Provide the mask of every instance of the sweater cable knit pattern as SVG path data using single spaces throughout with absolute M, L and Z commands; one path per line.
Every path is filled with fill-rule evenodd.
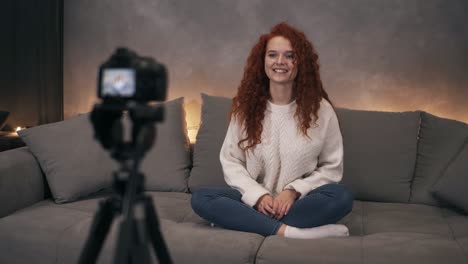
M 241 125 L 236 119 L 232 117 L 220 154 L 220 160 L 223 168 L 224 178 L 228 185 L 242 193 L 242 201 L 252 207 L 256 204 L 259 198 L 265 194 L 275 195 L 286 189 L 293 189 L 301 193 L 300 199 L 316 188 L 325 184 L 338 182 L 342 179 L 343 167 L 343 142 L 336 114 L 329 102 L 323 99 L 320 104 L 318 115 L 317 125 L 312 125 L 307 132 L 310 138 L 305 137 L 299 129 L 299 124 L 294 116 L 297 106 L 295 100 L 287 105 L 275 105 L 269 101 L 266 109 L 261 138 L 261 143 L 244 153 L 238 146 L 238 142 L 246 136 Z

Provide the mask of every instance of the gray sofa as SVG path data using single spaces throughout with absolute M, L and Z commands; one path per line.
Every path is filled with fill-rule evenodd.
M 339 221 L 350 228 L 350 237 L 309 240 L 289 239 L 277 236 L 265 237 L 255 234 L 227 230 L 211 226 L 192 211 L 190 203 L 190 191 L 203 186 L 224 185 L 218 154 L 227 128 L 227 114 L 231 100 L 202 94 L 202 122 L 193 151 L 188 145 L 181 99 L 166 103 L 167 109 L 166 123 L 158 125 L 159 140 L 146 157 L 142 169 L 146 176 L 146 190 L 154 199 L 163 234 L 175 263 L 468 263 L 468 214 L 466 189 L 468 174 L 468 124 L 437 117 L 422 111 L 394 113 L 337 109 L 344 140 L 345 162 L 343 183 L 352 189 L 356 198 L 352 212 Z M 26 130 L 21 136 L 28 146 L 0 153 L 0 263 L 76 263 L 89 230 L 91 220 L 100 200 L 105 198 L 111 182 L 109 173 L 117 167 L 92 139 L 92 133 L 85 115 L 70 120 Z M 99 258 L 99 263 L 112 263 L 117 235 L 115 225 L 111 230 Z

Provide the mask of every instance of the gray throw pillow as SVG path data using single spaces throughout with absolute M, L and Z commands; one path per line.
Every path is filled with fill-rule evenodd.
M 141 169 L 145 176 L 145 189 L 149 191 L 165 191 L 184 192 L 188 191 L 187 182 L 192 164 L 190 156 L 190 145 L 187 133 L 187 127 L 185 117 L 185 112 L 183 108 L 184 101 L 183 97 L 164 103 L 165 109 L 165 117 L 164 122 L 156 123 L 156 140 L 152 148 L 146 154 L 142 162 Z
M 420 112 L 385 112 L 354 110 L 337 108 L 336 110 L 343 136 L 344 154 L 344 172 L 342 182 L 351 188 L 354 193 L 356 199 L 363 200 L 385 202 L 408 202 L 410 194 L 411 181 L 413 177 L 417 148 L 417 139 L 420 116 Z
M 453 162 L 449 166 L 442 176 L 438 180 L 432 188 L 432 193 L 438 198 L 462 210 L 466 213 L 468 213 L 468 194 L 467 190 L 468 184 L 468 141 L 462 150 Z
M 52 194 L 57 203 L 71 202 L 107 187 L 111 186 L 111 174 L 113 170 L 117 169 L 117 163 L 111 160 L 108 154 L 93 138 L 93 129 L 89 119 L 89 114 L 84 114 L 65 121 L 43 125 L 19 131 L 18 133 L 29 148 L 39 163 L 41 168 L 45 175 Z
M 64 121 L 40 126 L 20 131 L 20 135 L 38 161 L 46 177 L 53 196 L 57 203 L 71 202 L 105 188 L 110 188 L 112 181 L 112 172 L 118 169 L 118 165 L 93 137 L 94 132 L 87 113 Z M 157 132 L 156 142 L 146 154 L 142 162 L 140 170 L 145 174 L 145 189 L 153 191 L 187 191 L 187 179 L 191 165 L 188 139 L 186 135 L 185 116 L 183 109 L 183 97 L 175 100 L 163 103 L 165 107 L 165 118 L 164 122 L 156 124 Z
M 468 138 L 468 124 L 453 120 L 442 118 L 423 112 L 421 116 L 421 121 L 418 146 L 418 154 L 416 163 L 415 174 L 412 185 L 411 202 L 439 206 L 443 206 L 444 203 L 434 198 L 431 193 L 431 189 L 434 184 L 442 175 L 449 164 L 460 151 L 464 143 Z
M 189 187 L 191 191 L 203 186 L 228 186 L 224 180 L 223 173 L 219 157 L 220 151 L 225 138 L 229 122 L 228 116 L 232 101 L 230 98 L 211 96 L 202 93 L 202 105 L 201 122 L 194 147 L 193 160 L 193 166 L 189 180 Z

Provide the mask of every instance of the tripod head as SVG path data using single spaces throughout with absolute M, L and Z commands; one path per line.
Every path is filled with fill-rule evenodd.
M 103 103 L 95 105 L 90 117 L 94 128 L 96 138 L 106 150 L 110 151 L 111 157 L 122 163 L 128 159 L 141 160 L 146 152 L 151 148 L 154 142 L 156 131 L 154 127 L 154 122 L 162 122 L 164 119 L 164 108 L 161 106 L 152 106 L 133 101 L 126 102 L 125 104 L 118 104 L 104 100 Z M 125 142 L 124 137 L 122 119 L 125 111 L 127 112 L 132 122 L 132 129 L 131 142 Z

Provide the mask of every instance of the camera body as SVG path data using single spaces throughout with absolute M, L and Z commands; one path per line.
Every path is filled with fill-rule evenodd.
M 167 87 L 167 71 L 164 65 L 160 64 L 153 59 L 148 57 L 141 57 L 131 50 L 124 48 L 118 48 L 111 56 L 108 60 L 103 63 L 99 68 L 98 79 L 98 97 L 106 101 L 114 101 L 118 102 L 135 101 L 142 103 L 153 101 L 163 101 L 166 99 Z
M 167 91 L 167 71 L 164 65 L 160 64 L 152 58 L 139 56 L 134 52 L 125 48 L 119 48 L 99 67 L 98 74 L 97 93 L 102 102 L 95 104 L 90 118 L 94 128 L 94 135 L 104 148 L 110 151 L 113 158 L 120 160 L 126 160 L 134 158 L 142 158 L 145 152 L 152 147 L 155 136 L 155 129 L 153 123 L 164 121 L 164 108 L 162 104 L 151 105 L 147 102 L 154 101 L 165 101 Z M 122 119 L 124 112 L 131 119 L 132 128 L 131 143 L 124 140 Z

